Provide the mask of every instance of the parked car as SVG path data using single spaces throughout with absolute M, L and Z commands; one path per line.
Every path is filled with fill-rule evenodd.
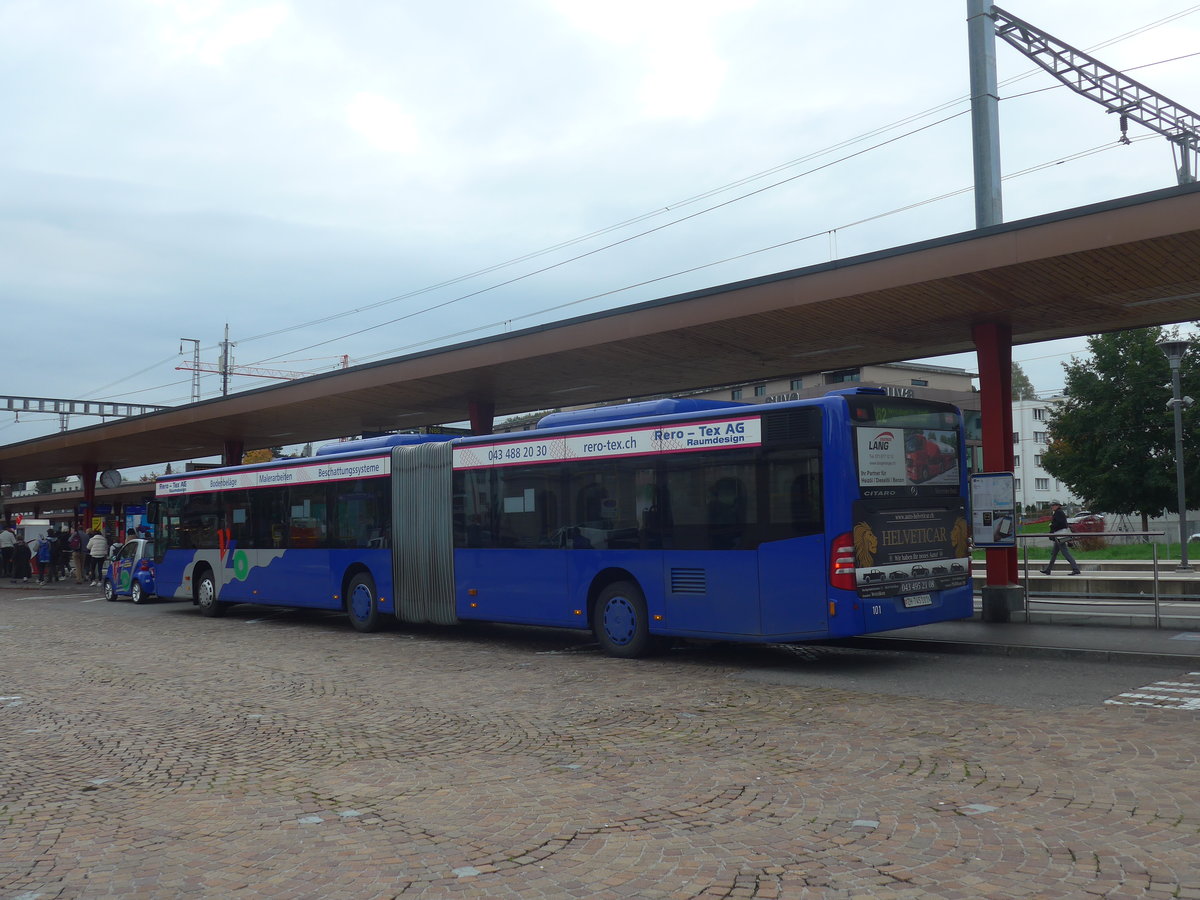
M 131 539 L 118 549 L 107 564 L 103 580 L 105 599 L 111 602 L 121 597 L 128 597 L 137 605 L 155 596 L 155 576 L 151 541 L 144 539 Z
M 1097 532 L 1104 531 L 1105 521 L 1104 516 L 1084 510 L 1077 513 L 1067 519 L 1069 529 L 1073 532 Z

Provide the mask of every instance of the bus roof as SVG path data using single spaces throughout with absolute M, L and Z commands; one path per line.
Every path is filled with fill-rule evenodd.
M 604 423 L 637 418 L 645 418 L 750 406 L 755 404 L 694 398 L 666 398 L 602 407 L 595 407 L 548 414 L 538 421 L 536 428 L 555 428 Z
M 315 455 L 320 456 L 377 450 L 399 446 L 412 445 L 430 442 L 444 442 L 452 439 L 453 435 L 407 434 L 388 434 L 369 438 L 356 440 L 336 442 L 324 445 L 317 449 Z

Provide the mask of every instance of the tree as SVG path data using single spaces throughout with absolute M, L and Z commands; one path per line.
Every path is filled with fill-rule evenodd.
M 272 450 L 264 448 L 245 452 L 242 458 L 242 464 L 269 462 L 276 458 Z
M 1019 363 L 1013 361 L 1011 377 L 1013 401 L 1037 400 L 1035 388 Z
M 1171 398 L 1170 366 L 1157 344 L 1164 331 L 1155 327 L 1089 337 L 1090 359 L 1064 364 L 1066 400 L 1053 413 L 1048 427 L 1051 441 L 1043 456 L 1044 469 L 1063 482 L 1093 510 L 1142 516 L 1142 530 L 1147 530 L 1147 518 L 1177 507 L 1173 414 L 1166 404 Z M 1200 442 L 1190 422 L 1184 429 L 1184 454 L 1189 508 L 1200 502 Z M 1182 366 L 1183 394 L 1200 396 L 1200 340 L 1192 338 Z

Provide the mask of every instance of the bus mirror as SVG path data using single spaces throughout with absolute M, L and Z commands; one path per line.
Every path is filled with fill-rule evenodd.
M 147 503 L 146 514 L 146 520 L 148 524 L 154 525 L 158 525 L 161 517 L 160 514 L 161 502 L 156 500 L 152 500 Z

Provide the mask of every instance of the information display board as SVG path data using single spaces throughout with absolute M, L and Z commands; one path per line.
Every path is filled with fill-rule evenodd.
M 1008 472 L 972 474 L 969 479 L 973 546 L 988 548 L 1015 548 L 1017 527 L 1015 507 L 1015 486 L 1013 473 Z

